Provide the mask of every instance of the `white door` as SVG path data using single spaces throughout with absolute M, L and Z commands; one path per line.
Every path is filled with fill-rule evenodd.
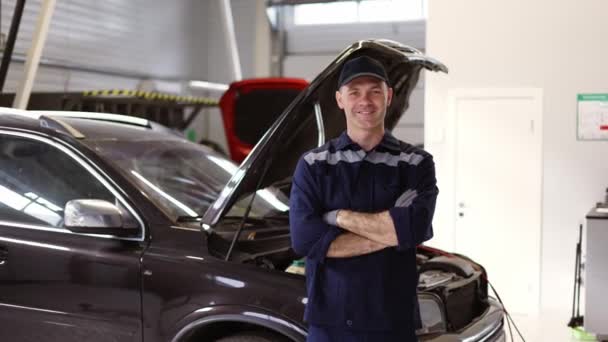
M 541 202 L 542 91 L 538 89 L 463 89 L 450 92 L 450 101 L 455 167 L 455 247 L 457 252 L 467 255 L 486 267 L 489 280 L 497 289 L 508 310 L 513 313 L 526 314 L 536 314 L 539 305 Z

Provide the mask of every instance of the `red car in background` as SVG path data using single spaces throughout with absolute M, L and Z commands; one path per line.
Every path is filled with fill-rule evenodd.
M 297 96 L 308 84 L 307 80 L 296 78 L 257 78 L 233 82 L 222 96 L 219 104 L 222 115 L 230 158 L 240 164 L 272 124 Z

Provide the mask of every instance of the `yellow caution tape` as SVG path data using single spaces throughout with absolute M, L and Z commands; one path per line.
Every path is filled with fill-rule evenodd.
M 164 93 L 150 92 L 138 90 L 120 89 L 106 89 L 104 90 L 89 90 L 81 92 L 83 96 L 123 96 L 144 98 L 148 100 L 158 100 L 197 104 L 212 105 L 218 105 L 219 101 L 214 99 L 201 97 L 187 96 Z

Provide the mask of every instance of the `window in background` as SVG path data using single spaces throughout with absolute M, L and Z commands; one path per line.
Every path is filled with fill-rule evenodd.
M 311 25 L 357 23 L 384 22 L 423 20 L 426 18 L 426 0 L 363 0 L 359 1 L 343 1 L 326 3 L 294 5 L 294 25 Z
M 359 4 L 359 22 L 380 22 L 401 21 L 424 20 L 423 7 L 423 0 L 372 0 L 370 1 L 361 1 Z
M 343 1 L 341 2 L 311 4 L 294 5 L 294 21 L 295 25 L 308 25 L 331 24 L 340 24 L 358 22 L 358 3 L 353 1 Z

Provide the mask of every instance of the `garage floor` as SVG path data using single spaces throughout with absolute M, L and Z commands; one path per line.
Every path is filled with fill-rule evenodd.
M 535 317 L 520 315 L 512 315 L 520 330 L 527 342 L 577 342 L 580 341 L 572 337 L 572 332 L 566 325 L 570 317 L 570 313 L 545 311 Z M 518 336 L 516 331 L 513 328 L 514 341 L 522 342 Z M 506 341 L 511 341 L 508 329 L 506 326 L 507 337 Z

